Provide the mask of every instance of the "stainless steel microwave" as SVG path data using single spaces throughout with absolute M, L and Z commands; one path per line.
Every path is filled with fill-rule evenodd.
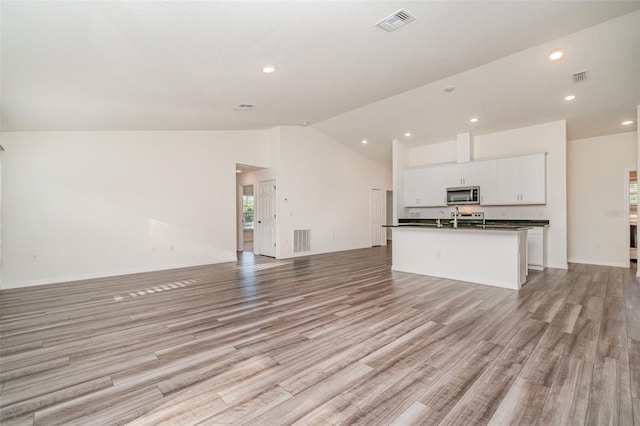
M 447 196 L 446 200 L 448 205 L 480 204 L 480 189 L 477 185 L 472 187 L 459 187 L 447 188 Z

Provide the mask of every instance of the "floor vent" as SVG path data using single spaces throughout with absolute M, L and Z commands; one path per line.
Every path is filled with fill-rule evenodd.
M 577 72 L 573 74 L 572 73 L 573 82 L 575 83 L 579 83 L 588 80 L 588 73 L 587 71 L 583 71 L 581 72 Z
M 402 8 L 393 14 L 386 17 L 377 23 L 375 25 L 389 32 L 396 30 L 415 20 L 415 16 Z
M 304 229 L 302 230 L 294 230 L 293 243 L 294 241 L 294 253 L 310 252 L 310 229 Z

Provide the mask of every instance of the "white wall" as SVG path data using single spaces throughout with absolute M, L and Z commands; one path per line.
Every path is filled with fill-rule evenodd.
M 398 219 L 409 217 L 408 209 L 404 209 L 404 170 L 410 167 L 410 148 L 398 140 L 392 140 L 392 161 L 393 183 L 393 189 L 394 211 L 393 224 L 398 226 Z
M 369 247 L 371 240 L 370 215 L 370 189 L 381 189 L 383 193 L 392 186 L 391 172 L 376 163 L 310 127 L 280 127 L 280 151 L 278 177 L 278 257 L 285 258 L 296 256 L 293 252 L 292 238 L 294 229 L 311 229 L 311 253 L 321 253 Z M 382 202 L 382 218 L 385 214 L 385 196 Z M 384 236 L 381 242 L 386 243 Z
M 293 253 L 292 238 L 294 229 L 311 229 L 311 254 L 370 247 L 370 189 L 390 190 L 392 185 L 391 172 L 373 161 L 348 148 L 311 127 L 276 127 L 268 132 L 273 142 L 273 157 L 270 168 L 240 175 L 239 180 L 243 185 L 252 184 L 257 193 L 260 181 L 276 179 L 277 188 L 277 233 L 276 258 L 285 258 L 307 255 L 310 253 Z M 258 233 L 254 233 L 254 247 L 258 246 Z M 385 198 L 383 197 L 383 215 L 386 211 Z M 386 244 L 383 231 L 382 243 Z
M 568 256 L 570 262 L 626 267 L 629 258 L 628 235 L 628 212 L 626 208 L 626 189 L 629 169 L 635 169 L 637 144 L 635 131 L 613 135 L 570 141 L 568 145 Z
M 167 131 L 163 132 L 22 132 L 1 134 L 5 149 L 2 172 L 3 288 L 31 285 L 235 260 L 236 240 L 235 226 L 228 226 L 236 223 L 236 162 L 268 167 L 270 160 L 270 137 L 267 131 Z
M 453 140 L 414 148 L 410 150 L 409 161 L 409 167 L 415 167 L 432 164 L 452 163 L 457 161 L 457 145 L 456 140 Z
M 479 206 L 469 209 L 483 211 L 488 219 L 547 219 L 551 221 L 546 235 L 547 253 L 547 266 L 555 268 L 567 268 L 567 254 L 566 163 L 567 159 L 566 144 L 566 122 L 562 120 L 549 123 L 484 135 L 475 135 L 473 149 L 475 160 L 514 156 L 524 154 L 547 152 L 546 166 L 547 204 L 540 206 Z M 455 140 L 442 143 L 422 146 L 409 149 L 410 167 L 455 161 L 457 152 Z M 409 217 L 411 212 L 420 212 L 422 218 L 435 218 L 443 208 L 401 209 L 400 217 Z M 402 204 L 401 197 L 398 204 Z M 444 209 L 448 213 L 451 209 Z

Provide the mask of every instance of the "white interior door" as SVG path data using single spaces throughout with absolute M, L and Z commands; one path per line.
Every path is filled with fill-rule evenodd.
M 276 185 L 275 180 L 259 182 L 258 191 L 257 221 L 256 225 L 257 235 L 254 242 L 257 246 L 256 253 L 267 256 L 275 257 L 276 253 Z
M 371 246 L 381 246 L 382 242 L 382 222 L 381 218 L 382 204 L 381 189 L 372 189 L 371 192 Z

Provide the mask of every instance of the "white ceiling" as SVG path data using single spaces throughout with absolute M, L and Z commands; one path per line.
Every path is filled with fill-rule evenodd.
M 640 1 L 445 1 L 105 1 L 1 1 L 1 123 L 3 131 L 78 130 L 178 130 L 257 129 L 305 122 L 390 168 L 390 141 L 411 130 L 410 144 L 422 144 L 454 139 L 456 134 L 469 131 L 479 134 L 567 118 L 569 139 L 588 137 L 636 129 L 619 127 L 621 119 L 634 116 L 640 98 L 640 11 Z M 372 24 L 403 7 L 416 16 L 416 21 L 390 34 Z M 553 48 L 566 49 L 566 57 L 551 65 L 545 58 Z M 571 73 L 588 69 L 589 81 L 573 85 Z M 570 105 L 561 100 L 569 91 L 579 96 Z M 242 102 L 257 105 L 249 111 L 233 110 Z M 260 71 L 264 65 L 275 65 L 276 72 L 267 76 Z M 481 121 L 471 127 L 467 119 L 477 114 Z M 457 88 L 452 94 L 441 91 L 448 84 Z M 360 142 L 364 137 L 370 141 L 365 147 Z

